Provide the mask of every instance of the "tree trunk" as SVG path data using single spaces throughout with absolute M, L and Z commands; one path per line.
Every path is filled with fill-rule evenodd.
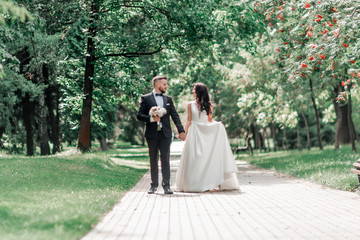
M 271 130 L 273 141 L 274 147 L 274 151 L 277 151 L 277 147 L 276 136 L 275 123 L 273 122 L 271 122 Z
M 356 144 L 355 143 L 356 137 L 354 125 L 352 119 L 352 106 L 351 95 L 349 95 L 348 97 L 348 101 L 347 108 L 348 106 L 347 117 L 347 123 L 349 127 L 349 131 L 350 141 L 352 148 L 353 151 L 356 152 L 357 152 L 356 148 Z
M 271 130 L 268 128 L 270 127 L 266 127 L 265 129 L 266 133 L 267 145 L 268 151 L 271 151 L 270 142 L 271 135 Z M 270 130 L 270 135 L 267 133 L 269 133 L 268 130 L 269 132 Z
M 286 133 L 286 129 L 284 126 L 283 130 L 282 143 L 282 148 L 285 150 L 289 149 L 288 148 L 288 143 Z
M 313 89 L 313 85 L 312 80 L 313 79 L 309 78 L 309 82 L 311 95 L 311 99 L 314 109 L 316 118 L 317 134 L 318 141 L 319 147 L 322 151 L 323 148 L 321 136 L 321 132 L 320 119 L 319 113 L 315 100 L 315 95 Z
M 101 146 L 101 150 L 104 151 L 108 150 L 107 141 L 106 143 L 106 138 L 99 138 L 100 146 Z
M 335 103 L 336 114 L 337 118 L 336 126 L 335 143 L 335 148 L 338 149 L 341 143 L 342 144 L 346 144 L 350 143 L 350 140 L 347 116 L 348 116 L 348 109 L 347 105 L 341 106 L 337 103 Z
M 356 137 L 355 131 L 352 119 L 352 111 L 351 98 L 349 95 L 349 100 L 347 104 L 340 104 L 336 102 L 336 100 L 333 101 L 337 118 L 336 130 L 335 139 L 335 148 L 338 149 L 341 143 L 342 144 L 347 144 L 351 143 L 353 151 L 356 151 L 356 147 L 355 143 Z M 339 83 L 339 85 L 335 90 L 336 95 L 340 95 L 339 94 L 342 90 L 342 88 Z
M 3 134 L 5 131 L 5 127 L 0 127 L 0 148 L 1 150 L 4 146 L 3 143 L 1 139 L 3 135 Z
M 299 124 L 297 124 L 297 148 L 300 152 L 302 150 L 300 136 L 300 131 Z
M 254 141 L 255 145 L 254 149 L 261 149 L 259 150 L 263 149 L 264 144 L 263 143 L 263 139 L 261 133 L 259 131 L 258 127 L 256 125 L 252 124 L 250 125 L 252 126 L 250 126 Z
M 38 105 L 39 111 L 39 123 L 38 121 L 39 127 L 40 149 L 40 154 L 43 155 L 49 155 L 50 153 L 49 138 L 48 131 L 47 112 L 47 108 L 45 104 L 45 98 L 44 89 L 42 89 L 39 96 L 38 101 L 39 99 L 39 107 Z M 43 86 L 43 80 L 40 80 L 40 85 Z M 42 79 L 41 72 L 39 78 Z
M 46 64 L 45 66 L 44 64 L 43 70 L 45 82 L 46 85 L 49 85 L 45 92 L 46 94 L 46 104 L 48 109 L 48 113 L 50 126 L 50 140 L 53 144 L 52 154 L 54 154 L 58 152 L 60 152 L 60 129 L 59 106 L 59 97 L 60 99 L 59 85 L 55 85 L 50 83 L 50 78 L 49 69 Z
M 22 102 L 22 109 L 24 125 L 26 133 L 26 142 L 27 152 L 27 156 L 33 156 L 34 154 L 34 145 L 33 132 L 33 128 L 32 121 L 33 123 L 34 105 L 30 102 L 29 98 L 29 94 L 27 93 L 25 96 L 25 97 Z
M 41 88 L 38 98 L 39 105 L 38 106 L 38 130 L 40 142 L 40 154 L 43 155 L 49 155 L 50 153 L 49 141 L 48 128 L 45 99 L 45 77 L 44 75 L 48 73 L 45 70 L 44 72 L 45 68 L 44 64 L 39 61 L 38 52 L 35 46 L 33 39 L 31 39 L 31 41 L 35 58 L 36 63 L 35 76 L 38 82 L 38 84 Z
M 22 99 L 22 105 L 21 103 L 22 111 L 22 116 L 24 124 L 26 135 L 26 140 L 27 156 L 33 156 L 34 154 L 34 149 L 33 122 L 35 109 L 34 106 L 35 106 L 33 102 L 30 102 L 30 97 L 28 93 L 26 93 L 24 97 Z M 16 57 L 20 60 L 19 70 L 22 75 L 26 76 L 25 74 L 27 70 L 24 70 L 26 65 L 29 64 L 29 63 L 31 59 L 29 49 L 27 46 L 16 53 Z M 29 82 L 32 79 L 28 79 Z
M 310 137 L 309 129 L 306 117 L 302 111 L 301 110 L 301 114 L 304 120 L 306 132 L 307 138 L 307 146 L 308 150 L 311 150 L 311 146 Z
M 55 122 L 53 130 L 54 142 L 53 142 L 54 144 L 52 153 L 54 154 L 61 151 L 60 132 L 60 112 L 59 108 L 60 102 L 60 96 L 59 85 L 56 89 L 56 101 L 55 99 L 56 104 L 55 108 L 56 114 Z
M 82 114 L 80 123 L 80 127 L 78 137 L 78 148 L 83 152 L 90 151 L 90 121 L 92 100 L 93 84 L 93 80 L 95 69 L 95 44 L 94 39 L 97 33 L 97 29 L 96 24 L 100 7 L 98 2 L 94 0 L 91 5 L 91 15 L 89 23 L 87 45 L 87 51 L 85 71 L 84 81 Z
M 264 150 L 267 151 L 268 147 L 267 135 L 267 131 L 265 126 L 262 130 L 263 132 L 263 136 L 264 146 Z
M 50 125 L 51 130 L 50 133 L 50 138 L 53 145 L 52 153 L 55 154 L 56 152 L 60 152 L 60 140 L 59 111 L 59 86 L 53 86 L 55 87 L 48 88 L 46 92 L 46 101 L 48 109 Z

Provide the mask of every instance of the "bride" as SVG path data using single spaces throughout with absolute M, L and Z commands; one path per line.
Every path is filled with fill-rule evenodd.
M 212 116 L 213 108 L 209 98 L 208 90 L 205 84 L 201 83 L 196 83 L 192 91 L 196 100 L 188 103 L 187 110 L 187 121 L 185 126 L 185 130 L 187 134 L 185 143 L 182 154 L 179 168 L 176 175 L 176 187 L 177 191 L 190 192 L 202 192 L 216 188 L 223 189 L 239 189 L 239 184 L 236 176 L 237 168 L 228 140 L 225 128 L 221 122 L 212 121 Z

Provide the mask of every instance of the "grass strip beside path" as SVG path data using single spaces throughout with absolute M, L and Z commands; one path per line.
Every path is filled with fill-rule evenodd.
M 77 239 L 83 236 L 114 205 L 125 192 L 135 185 L 147 170 L 116 165 L 108 158 L 114 155 L 113 151 L 111 154 L 101 153 L 76 154 L 68 156 L 34 157 L 13 156 L 1 157 L 0 162 L 0 235 L 2 239 Z
M 302 178 L 340 190 L 353 191 L 357 188 L 358 184 L 357 176 L 350 172 L 352 165 L 360 156 L 359 154 L 353 153 L 350 147 L 346 146 L 336 151 L 330 148 L 322 150 L 315 149 L 310 151 L 298 151 L 294 150 L 290 151 L 282 151 L 266 153 L 259 153 L 252 156 L 245 157 L 244 155 L 238 155 L 238 159 L 242 159 L 247 161 L 252 164 L 262 168 L 269 169 L 285 174 L 291 175 L 298 178 Z

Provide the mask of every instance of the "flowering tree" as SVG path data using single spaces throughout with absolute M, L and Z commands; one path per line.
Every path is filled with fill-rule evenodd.
M 338 148 L 340 143 L 351 143 L 355 151 L 355 132 L 351 115 L 351 94 L 356 87 L 360 74 L 357 60 L 360 48 L 360 44 L 356 41 L 358 33 L 358 25 L 360 21 L 360 17 L 356 3 L 348 0 L 340 1 L 333 0 L 329 1 L 302 0 L 298 1 L 262 1 L 256 0 L 253 5 L 254 11 L 262 17 L 271 30 L 271 37 L 274 44 L 274 62 L 283 74 L 282 81 L 287 92 L 292 92 L 294 87 L 307 89 L 309 100 L 313 105 L 318 121 L 318 131 L 320 131 L 319 111 L 315 100 L 324 90 L 330 93 L 329 98 L 333 101 L 337 118 L 336 147 Z

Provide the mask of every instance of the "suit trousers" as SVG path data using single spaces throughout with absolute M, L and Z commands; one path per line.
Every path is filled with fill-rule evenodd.
M 159 153 L 160 151 L 161 168 L 163 181 L 162 182 L 162 187 L 170 187 L 170 165 L 169 161 L 170 157 L 170 147 L 172 139 L 170 138 L 166 138 L 162 131 L 158 131 L 156 136 L 150 138 L 146 138 L 149 150 L 150 163 L 151 179 L 152 183 L 151 184 L 152 187 L 158 187 L 159 183 L 158 178 L 158 165 Z

